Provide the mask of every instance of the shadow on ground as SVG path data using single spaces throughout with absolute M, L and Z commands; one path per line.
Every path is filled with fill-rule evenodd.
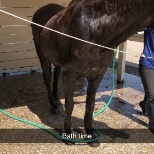
M 64 101 L 60 108 L 61 114 L 57 116 L 55 115 L 51 115 L 51 108 L 48 101 L 47 96 L 47 92 L 43 82 L 41 73 L 32 73 L 29 74 L 1 77 L 0 80 L 0 91 L 1 95 L 0 100 L 0 108 L 7 110 L 8 109 L 15 110 L 19 107 L 27 107 L 29 111 L 28 112 L 35 114 L 38 119 L 40 119 L 41 123 L 51 129 L 61 134 L 63 131 L 64 118 L 65 114 L 64 109 Z M 149 143 L 154 142 L 154 138 L 152 138 L 151 134 L 146 128 L 147 123 L 144 120 L 139 114 L 139 110 L 134 108 L 134 104 L 124 99 L 119 96 L 117 96 L 117 92 L 111 103 L 108 110 L 101 117 L 94 121 L 94 125 L 99 131 L 103 136 L 100 140 L 101 143 L 144 143 L 148 142 Z M 54 137 L 45 132 L 43 134 L 42 130 L 36 129 L 11 129 L 11 128 L 7 130 L 5 129 L 0 129 L 2 136 L 0 142 L 15 143 L 34 143 L 44 143 L 61 142 Z M 84 115 L 82 111 L 85 109 L 85 95 L 86 93 L 85 88 L 85 84 L 86 84 L 84 79 L 80 79 L 76 84 L 75 93 L 75 97 L 79 99 L 75 103 L 76 108 L 75 109 L 76 114 L 72 115 L 72 126 L 75 132 L 79 134 L 84 133 L 83 125 L 83 119 Z M 98 92 L 98 96 L 100 96 L 96 98 L 96 110 L 100 108 L 99 106 L 105 105 L 109 99 L 110 95 L 111 87 L 111 74 L 106 74 L 102 82 L 99 87 Z M 122 120 L 127 123 L 128 119 L 137 126 L 131 128 L 127 127 L 122 128 L 118 122 Z M 127 85 L 115 85 L 116 87 L 115 91 L 119 89 L 127 89 Z M 104 118 L 107 114 L 111 118 L 114 114 L 114 118 L 110 121 Z M 60 90 L 60 97 L 63 101 L 63 91 L 61 87 Z M 60 82 L 60 87 L 62 86 L 62 82 Z M 110 124 L 114 126 L 116 127 L 111 127 Z M 138 127 L 138 125 L 142 126 L 144 127 Z M 139 87 L 135 89 L 140 89 Z

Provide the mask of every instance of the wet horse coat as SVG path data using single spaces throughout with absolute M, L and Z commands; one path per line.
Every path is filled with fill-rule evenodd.
M 88 85 L 86 103 L 86 110 L 84 120 L 85 128 L 88 134 L 93 134 L 92 125 L 92 116 L 94 108 L 96 91 L 108 66 L 111 62 L 114 54 L 114 52 L 109 50 L 85 43 L 76 40 L 33 25 L 32 26 L 34 40 L 37 53 L 42 67 L 44 80 L 48 91 L 50 101 L 52 108 L 52 112 L 56 114 L 60 113 L 58 108 L 59 102 L 57 87 L 60 69 L 61 69 L 65 94 L 65 108 L 66 114 L 64 128 L 68 133 L 71 133 L 71 116 L 74 104 L 73 99 L 74 84 L 80 76 L 85 76 L 88 80 Z M 114 48 L 124 41 L 139 30 L 151 24 L 154 18 L 154 0 L 74 0 L 65 8 L 58 5 L 50 4 L 38 10 L 33 17 L 33 22 L 36 22 L 45 26 L 70 35 L 89 41 L 109 47 Z M 55 69 L 53 87 L 53 91 L 50 84 L 51 79 L 50 75 L 50 63 L 55 64 Z

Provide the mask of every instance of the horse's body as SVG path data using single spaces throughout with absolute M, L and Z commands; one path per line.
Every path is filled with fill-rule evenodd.
M 86 111 L 84 120 L 85 122 L 85 128 L 88 134 L 93 134 L 92 127 L 92 116 L 94 108 L 96 91 L 105 72 L 112 60 L 114 52 L 109 50 L 84 43 L 42 28 L 32 25 L 34 40 L 38 56 L 40 60 L 43 72 L 43 76 L 48 90 L 50 102 L 52 106 L 52 112 L 56 114 L 59 112 L 58 107 L 58 101 L 57 82 L 59 75 L 60 68 L 61 68 L 65 93 L 65 105 L 66 115 L 64 127 L 67 132 L 70 133 L 71 127 L 71 116 L 73 108 L 73 97 L 74 85 L 77 79 L 81 76 L 85 76 L 88 80 L 88 84 L 86 104 Z M 73 0 L 68 7 L 64 8 L 60 6 L 51 4 L 50 7 L 45 7 L 39 10 L 34 14 L 33 21 L 64 33 L 89 41 L 109 47 L 114 48 L 129 37 L 141 29 L 151 24 L 154 19 L 154 0 Z M 51 90 L 50 83 L 50 67 L 49 63 L 53 63 L 55 66 L 55 75 L 53 91 Z M 48 16 L 48 18 L 43 18 Z

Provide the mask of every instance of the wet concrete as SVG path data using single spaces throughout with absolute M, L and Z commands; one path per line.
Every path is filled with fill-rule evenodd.
M 147 128 L 148 118 L 140 114 L 140 110 L 138 103 L 143 99 L 144 93 L 140 78 L 137 76 L 126 74 L 124 84 L 116 84 L 116 74 L 115 72 L 115 93 L 111 103 L 106 111 L 94 118 L 94 127 L 98 129 L 102 135 L 100 141 L 101 145 L 97 149 L 93 148 L 86 144 L 69 146 L 42 130 L 37 129 L 33 126 L 25 124 L 15 120 L 11 119 L 0 113 L 0 132 L 1 136 L 0 143 L 0 153 L 71 153 L 112 153 L 147 153 L 151 154 L 154 153 L 154 136 Z M 24 119 L 32 121 L 53 130 L 58 133 L 62 131 L 65 113 L 64 110 L 64 99 L 62 85 L 62 80 L 59 86 L 60 92 L 60 96 L 62 104 L 60 108 L 61 110 L 61 114 L 57 116 L 55 115 L 51 115 L 50 108 L 51 110 L 47 97 L 47 93 L 40 71 L 35 73 L 0 77 L 0 91 L 1 95 L 0 100 L 0 108 L 1 108 L 13 115 Z M 75 89 L 74 98 L 75 104 L 72 116 L 72 127 L 79 133 L 84 132 L 83 125 L 83 119 L 85 110 L 86 88 L 86 83 L 84 79 L 80 79 L 77 83 Z M 95 112 L 101 109 L 108 101 L 110 97 L 112 88 L 111 79 L 111 69 L 108 69 L 97 91 L 96 99 Z

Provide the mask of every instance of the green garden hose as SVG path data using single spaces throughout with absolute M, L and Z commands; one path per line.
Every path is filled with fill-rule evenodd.
M 81 140 L 77 139 L 72 139 L 64 138 L 60 135 L 56 133 L 55 132 L 48 129 L 38 124 L 34 123 L 30 121 L 25 120 L 11 115 L 5 111 L 1 109 L 0 108 L 0 112 L 13 119 L 27 124 L 34 126 L 47 132 L 57 138 L 61 140 L 65 140 L 71 142 L 83 143 L 87 143 L 97 141 L 102 137 L 99 131 L 97 131 L 93 126 L 93 128 L 96 133 L 98 137 L 90 139 Z M 117 49 L 114 54 L 114 56 L 112 66 L 112 90 L 110 98 L 108 102 L 105 107 L 103 107 L 100 111 L 96 112 L 93 116 L 93 118 L 95 117 L 106 110 L 111 102 L 112 99 L 114 94 L 114 68 L 116 59 L 117 51 Z

